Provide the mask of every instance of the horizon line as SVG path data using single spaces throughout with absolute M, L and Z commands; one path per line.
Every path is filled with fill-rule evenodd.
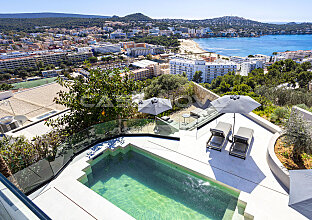
M 111 15 L 95 14 L 72 12 L 62 12 L 42 11 L 40 12 L 0 12 L 0 16 L 2 14 L 39 14 L 47 13 L 66 14 L 73 14 L 87 16 L 104 16 L 111 17 L 115 16 L 122 17 L 133 14 L 140 13 L 144 15 L 153 19 L 163 19 L 192 20 L 201 20 L 218 18 L 225 17 L 238 17 L 243 18 L 249 20 L 266 23 L 289 23 L 293 22 L 304 23 L 311 23 L 312 21 L 304 20 L 259 20 L 255 18 L 249 18 L 237 15 L 221 15 L 213 17 L 207 17 L 201 18 L 195 17 L 191 18 L 171 17 L 152 17 L 145 14 L 141 12 L 137 12 L 129 13 L 125 15 L 117 15 L 115 14 Z

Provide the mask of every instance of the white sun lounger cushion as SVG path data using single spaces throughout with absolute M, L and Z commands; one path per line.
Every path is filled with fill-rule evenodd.
M 234 139 L 239 141 L 241 140 L 248 143 L 249 145 L 250 143 L 250 142 L 253 136 L 254 131 L 252 129 L 244 127 L 240 127 L 236 134 L 234 135 Z
M 210 129 L 211 133 L 218 136 L 227 137 L 229 133 L 231 130 L 232 125 L 228 123 L 222 122 L 218 122 L 217 126 L 214 128 L 212 128 Z

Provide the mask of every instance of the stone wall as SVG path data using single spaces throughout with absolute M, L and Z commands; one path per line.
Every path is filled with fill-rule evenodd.
M 193 81 L 194 87 L 194 95 L 195 95 L 197 100 L 195 100 L 199 102 L 203 105 L 208 101 L 206 100 L 212 101 L 220 97 L 216 94 L 200 85 L 194 82 Z

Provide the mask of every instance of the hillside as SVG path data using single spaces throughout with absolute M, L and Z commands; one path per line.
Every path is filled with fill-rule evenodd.
M 256 21 L 251 20 L 236 16 L 225 16 L 223 17 L 216 18 L 210 19 L 204 19 L 203 22 L 214 24 L 223 25 L 244 26 L 259 26 L 268 25 L 265 23 L 263 23 Z
M 169 26 L 173 26 L 191 28 L 210 27 L 212 31 L 217 32 L 232 28 L 242 33 L 242 36 L 248 36 L 249 33 L 272 34 L 280 34 L 280 30 L 287 34 L 301 33 L 304 30 L 308 30 L 312 29 L 312 23 L 302 23 L 298 24 L 294 23 L 280 24 L 264 23 L 235 16 L 227 16 L 209 19 L 196 20 L 176 19 L 153 19 L 141 13 L 130 14 L 123 17 L 115 16 L 110 17 L 106 16 L 58 13 L 19 13 L 15 14 L 0 14 L 0 32 L 13 30 L 26 32 L 37 31 L 35 27 L 42 27 L 44 26 L 64 28 L 85 27 L 95 26 L 102 27 L 107 20 L 114 21 L 119 21 L 133 24 L 130 25 L 145 25 L 139 22 L 149 22 L 160 28 L 162 30 L 166 30 Z M 128 30 L 128 27 L 123 27 L 121 26 L 117 28 Z
M 56 18 L 63 17 L 80 18 L 109 18 L 110 16 L 91 15 L 78 14 L 62 13 L 43 12 L 41 13 L 16 13 L 4 14 L 0 14 L 0 18 Z
M 133 13 L 135 14 L 130 14 L 123 17 L 118 17 L 118 20 L 125 21 L 153 21 L 153 19 L 141 13 Z

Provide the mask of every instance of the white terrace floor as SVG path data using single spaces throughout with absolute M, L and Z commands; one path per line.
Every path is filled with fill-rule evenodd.
M 210 127 L 215 127 L 218 121 L 233 123 L 233 114 L 225 114 L 197 131 L 180 131 L 181 140 L 177 141 L 147 137 L 128 137 L 120 138 L 99 144 L 98 146 L 103 149 L 107 147 L 125 146 L 130 143 L 147 150 L 160 156 L 236 188 L 241 190 L 240 199 L 247 202 L 246 212 L 261 220 L 268 219 L 305 219 L 301 214 L 288 207 L 288 194 L 278 182 L 273 175 L 266 161 L 266 152 L 269 141 L 273 134 L 264 128 L 242 115 L 237 114 L 235 131 L 238 127 L 243 126 L 254 129 L 254 140 L 248 153 L 246 160 L 239 159 L 228 154 L 230 143 L 220 152 L 212 150 L 206 150 L 205 144 L 209 137 L 210 133 L 209 131 Z M 58 177 L 42 190 L 31 195 L 30 198 L 45 212 L 53 219 L 131 219 L 131 217 L 115 206 L 79 182 L 78 183 L 77 178 L 83 175 L 82 169 L 87 166 L 86 162 L 88 159 L 87 154 L 90 150 L 78 156 Z

